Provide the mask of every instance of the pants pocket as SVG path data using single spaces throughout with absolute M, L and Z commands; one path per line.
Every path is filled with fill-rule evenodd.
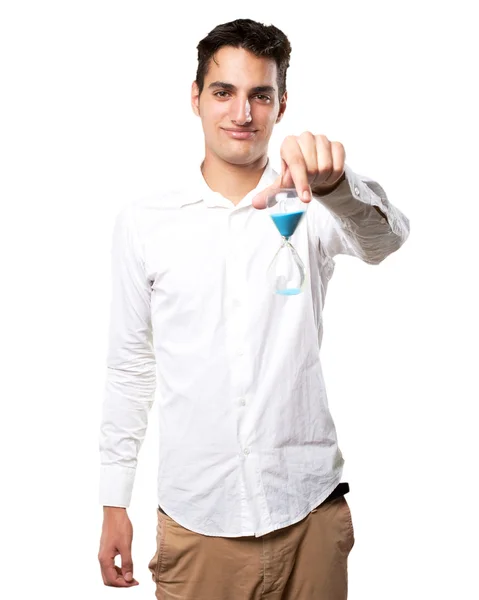
M 345 520 L 345 524 L 343 546 L 345 553 L 349 554 L 353 547 L 355 542 L 354 526 L 353 526 L 351 510 L 345 496 L 341 496 L 341 505 Z
M 154 582 L 158 584 L 160 573 L 161 573 L 164 561 L 165 539 L 165 535 L 166 531 L 165 522 L 161 513 L 157 507 L 157 517 L 156 540 L 156 549 L 154 554 L 148 564 L 148 568 L 150 571 Z

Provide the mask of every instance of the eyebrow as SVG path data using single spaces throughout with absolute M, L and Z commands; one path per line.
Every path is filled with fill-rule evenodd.
M 208 89 L 222 88 L 228 90 L 233 91 L 237 90 L 236 86 L 230 83 L 220 81 L 216 81 L 209 84 Z M 251 93 L 264 93 L 262 92 L 274 94 L 275 90 L 274 86 L 257 86 L 250 89 Z

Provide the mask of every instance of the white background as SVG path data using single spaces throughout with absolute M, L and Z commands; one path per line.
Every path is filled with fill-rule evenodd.
M 376 267 L 340 255 L 327 297 L 322 357 L 331 410 L 346 463 L 343 480 L 348 481 L 356 542 L 349 559 L 350 599 L 397 600 L 472 598 L 477 591 L 478 502 L 477 497 L 478 306 L 477 279 L 478 156 L 477 35 L 471 3 L 403 1 L 309 2 L 245 1 L 241 3 L 128 2 L 95 0 L 26 2 L 6 0 L 0 8 L 0 101 L 1 419 L 2 494 L 1 499 L 1 595 L 10 600 L 44 596 L 52 599 L 154 598 L 154 585 L 146 565 L 155 552 L 157 432 L 151 427 L 141 450 L 130 514 L 134 527 L 133 558 L 139 586 L 124 592 L 103 586 L 97 559 L 103 511 L 97 499 L 99 466 L 98 431 L 104 382 L 110 286 L 110 244 L 114 216 L 124 204 L 181 177 L 182 163 L 203 158 L 202 124 L 190 109 L 190 88 L 197 69 L 196 43 L 218 24 L 242 17 L 276 25 L 288 35 L 293 48 L 288 78 L 289 101 L 285 118 L 275 129 L 269 150 L 274 167 L 278 164 L 281 139 L 308 130 L 344 143 L 350 168 L 379 181 L 390 198 L 411 220 L 411 235 L 404 247 Z M 149 418 L 155 423 L 156 403 Z

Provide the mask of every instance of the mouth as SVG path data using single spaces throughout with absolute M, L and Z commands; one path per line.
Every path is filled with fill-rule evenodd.
M 257 130 L 248 130 L 226 129 L 222 128 L 225 133 L 233 139 L 246 140 L 253 139 L 256 134 Z

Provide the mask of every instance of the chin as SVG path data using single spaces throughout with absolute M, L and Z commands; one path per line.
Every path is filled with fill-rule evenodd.
M 242 151 L 230 152 L 224 152 L 217 154 L 224 160 L 232 164 L 243 165 L 250 164 L 257 160 L 261 158 L 264 153 L 264 149 L 259 149 L 256 147 L 254 148 L 246 148 Z

